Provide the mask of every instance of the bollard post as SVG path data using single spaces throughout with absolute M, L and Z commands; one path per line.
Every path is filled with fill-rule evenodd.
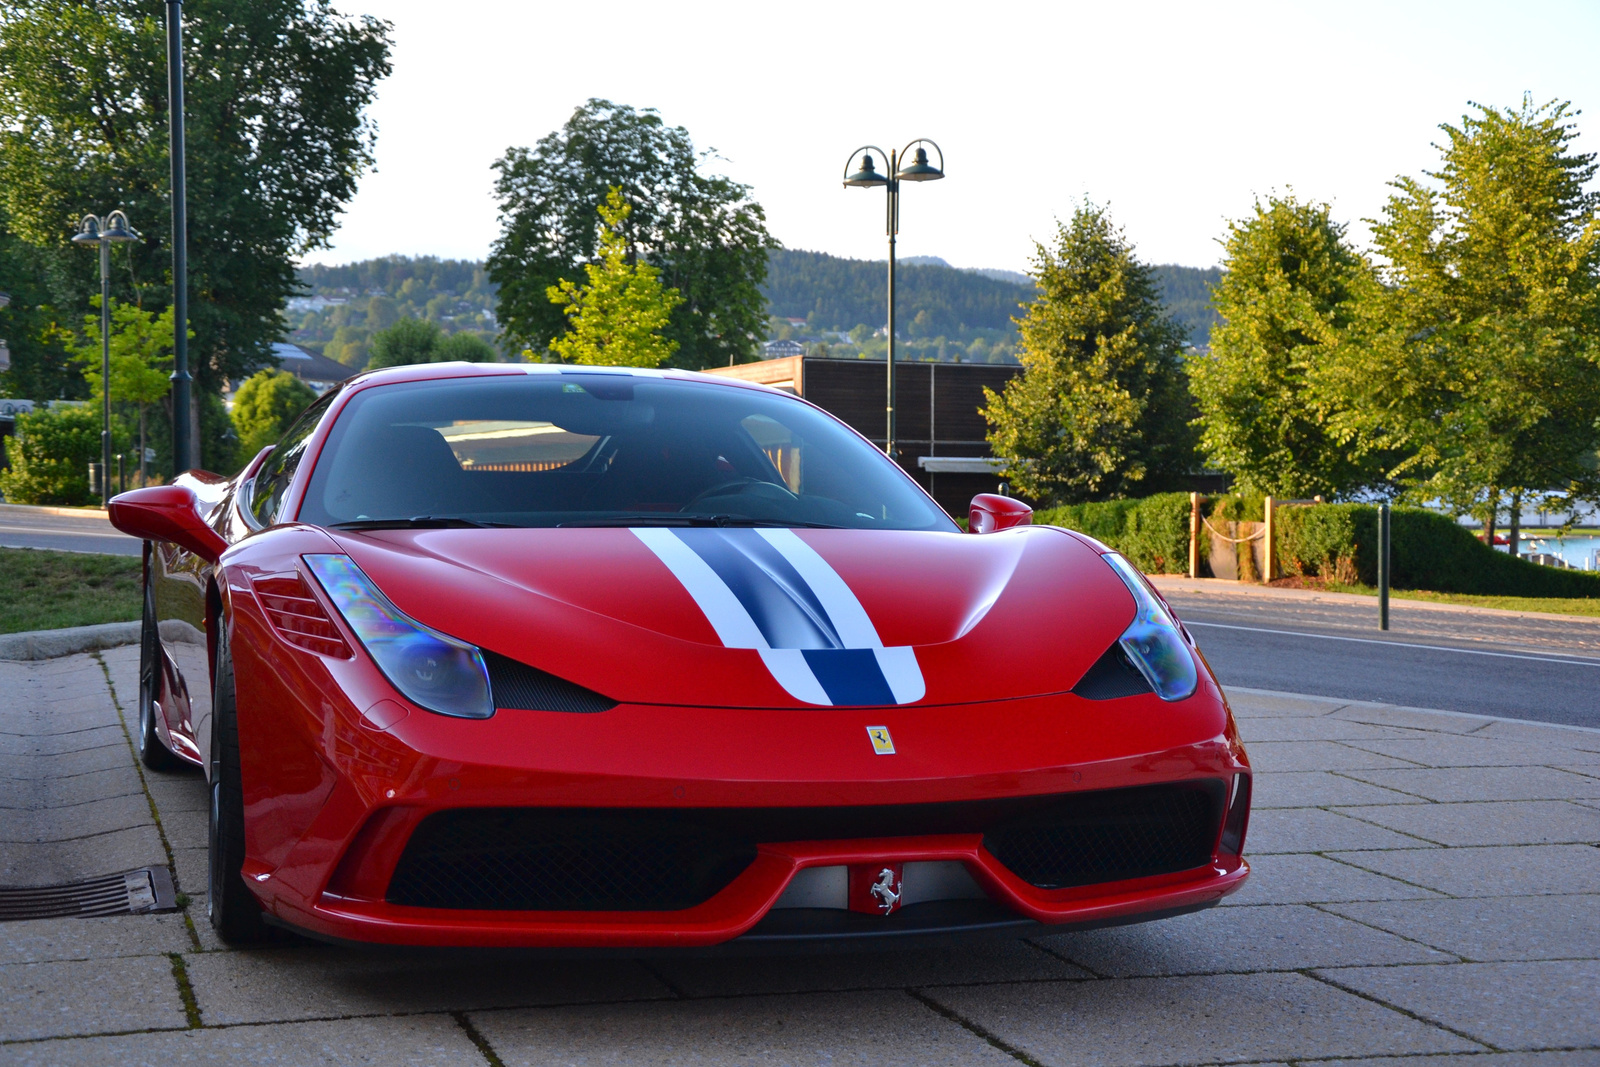
M 91 495 L 100 497 L 102 507 L 105 499 L 102 483 L 103 471 L 102 463 L 95 461 L 89 461 L 88 466 L 89 485 Z
M 1378 560 L 1379 629 L 1387 632 L 1389 628 L 1390 560 L 1391 525 L 1390 505 L 1386 502 L 1379 505 Z
M 1275 536 L 1274 499 L 1269 494 L 1264 501 L 1264 537 L 1263 584 L 1270 584 L 1277 575 L 1275 565 Z
M 117 481 L 119 494 L 127 492 L 127 483 L 124 456 L 121 452 L 115 456 L 117 469 Z
M 1191 492 L 1190 540 L 1188 573 L 1190 578 L 1199 578 L 1199 555 L 1201 510 L 1201 498 L 1199 493 Z

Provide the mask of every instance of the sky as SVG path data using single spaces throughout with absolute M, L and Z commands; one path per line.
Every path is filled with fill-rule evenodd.
M 1026 3 L 1003 0 L 949 4 L 630 2 L 599 4 L 334 0 L 339 10 L 392 22 L 394 73 L 378 88 L 376 168 L 365 175 L 328 247 L 307 254 L 305 262 L 341 263 L 394 253 L 482 259 L 499 231 L 491 164 L 511 146 L 532 146 L 591 96 L 657 111 L 721 157 L 710 167 L 752 187 L 773 235 L 787 247 L 871 260 L 885 257 L 883 191 L 841 187 L 846 159 L 859 144 L 896 148 L 922 136 L 946 153 L 946 179 L 903 188 L 899 254 L 940 256 L 957 266 L 1026 270 L 1036 247 L 1084 200 L 1106 205 L 1146 263 L 1218 264 L 1227 222 L 1247 215 L 1256 197 L 1291 190 L 1301 198 L 1328 202 L 1361 245 L 1394 177 L 1434 167 L 1442 122 L 1457 122 L 1473 101 L 1502 108 L 1559 98 L 1589 111 L 1578 118 L 1580 150 L 1600 151 L 1600 2 L 1341 0 L 1319 3 Z

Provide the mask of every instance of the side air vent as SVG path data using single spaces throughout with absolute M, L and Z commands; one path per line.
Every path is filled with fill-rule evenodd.
M 320 655 L 349 659 L 353 653 L 323 608 L 298 573 L 286 573 L 255 578 L 252 585 L 270 623 L 285 642 Z
M 576 713 L 593 713 L 607 711 L 617 706 L 617 702 L 583 687 L 499 654 L 484 650 L 483 654 L 489 675 L 493 702 L 497 709 L 554 711 Z
M 1075 694 L 1089 700 L 1106 700 L 1155 692 L 1142 673 L 1135 667 L 1118 642 L 1113 644 L 1085 674 L 1071 690 Z

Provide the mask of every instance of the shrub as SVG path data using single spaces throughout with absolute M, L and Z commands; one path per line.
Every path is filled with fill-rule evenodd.
M 10 503 L 42 505 L 84 505 L 91 501 L 87 464 L 101 459 L 101 417 L 97 409 L 89 405 L 57 406 L 17 415 L 16 435 L 5 440 L 5 453 L 11 469 L 0 472 L 0 493 Z
M 240 444 L 239 450 L 247 462 L 268 445 L 276 443 L 298 415 L 316 399 L 316 393 L 285 370 L 262 370 L 244 382 L 235 396 L 232 418 Z
M 434 359 L 439 362 L 462 361 L 479 363 L 496 361 L 497 357 L 496 351 L 492 345 L 477 334 L 462 332 L 443 337 L 438 343 L 434 351 Z
M 1189 548 L 1190 499 L 1188 493 L 1160 494 L 1143 498 L 1076 504 L 1041 510 L 1034 514 L 1034 523 L 1063 526 L 1092 536 L 1121 553 L 1146 573 L 1186 573 Z M 1202 559 L 1209 550 L 1206 534 L 1202 533 Z
M 1467 529 L 1446 516 L 1422 509 L 1396 508 L 1391 515 L 1392 584 L 1398 588 L 1470 594 L 1536 597 L 1600 597 L 1600 575 L 1540 566 L 1494 550 L 1483 544 Z M 1276 518 L 1278 562 L 1285 574 L 1318 575 L 1338 581 L 1377 584 L 1378 508 L 1361 504 L 1324 504 L 1279 508 Z

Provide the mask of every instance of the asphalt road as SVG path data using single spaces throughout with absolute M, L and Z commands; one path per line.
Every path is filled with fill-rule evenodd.
M 34 508 L 0 504 L 0 547 L 50 549 L 65 551 L 140 556 L 142 541 L 118 532 L 101 513 L 92 513 L 65 515 Z
M 1568 622 L 1525 616 L 1444 610 L 1392 600 L 1390 631 L 1377 630 L 1377 601 L 1367 598 L 1292 599 L 1234 593 L 1205 593 L 1163 587 L 1223 684 L 1600 728 L 1600 619 Z

